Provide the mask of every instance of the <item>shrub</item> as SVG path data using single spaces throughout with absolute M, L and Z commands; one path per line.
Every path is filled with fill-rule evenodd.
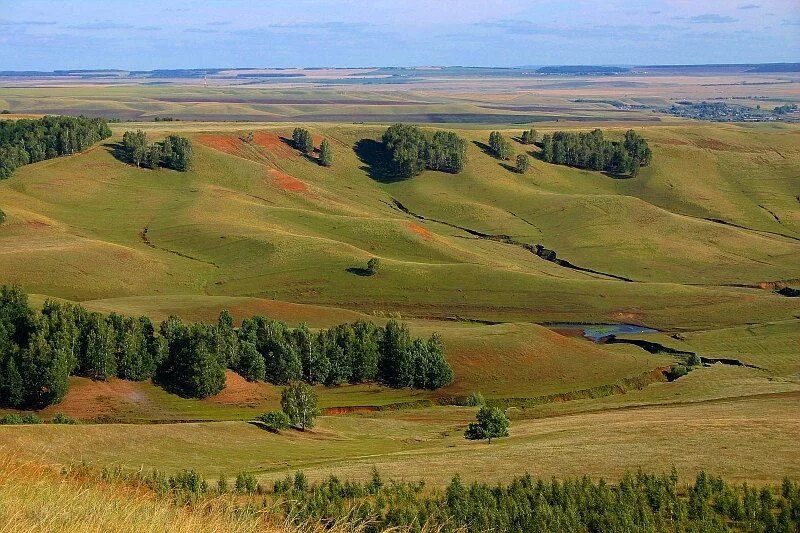
M 18 425 L 41 424 L 42 420 L 34 413 L 28 413 L 21 415 L 15 413 L 11 413 L 0 417 L 0 425 Z
M 695 367 L 703 365 L 702 364 L 700 357 L 696 354 L 693 353 L 688 356 L 687 361 L 687 365 L 691 367 Z
M 486 401 L 483 395 L 479 392 L 472 392 L 467 398 L 465 402 L 465 406 L 477 407 L 486 405 Z
M 20 425 L 24 423 L 21 415 L 11 413 L 13 414 L 8 414 L 0 417 L 0 425 Z
M 246 472 L 241 472 L 237 474 L 234 487 L 236 492 L 243 494 L 252 494 L 257 491 L 258 486 L 257 482 L 253 474 Z
M 55 414 L 51 420 L 51 423 L 56 424 L 76 425 L 79 422 L 77 420 L 63 413 L 60 412 Z
M 257 420 L 261 422 L 266 429 L 275 432 L 288 428 L 290 424 L 289 416 L 282 411 L 275 410 L 268 412 L 257 417 Z
M 685 366 L 681 364 L 678 364 L 673 366 L 667 371 L 666 375 L 667 379 L 671 382 L 677 380 L 677 379 L 686 375 L 689 373 L 689 369 Z
M 6 216 L 4 212 L 0 208 L 0 224 L 2 224 L 5 220 Z

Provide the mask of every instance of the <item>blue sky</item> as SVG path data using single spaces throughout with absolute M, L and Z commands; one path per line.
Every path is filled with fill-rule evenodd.
M 474 65 L 495 66 L 573 64 L 678 64 L 800 61 L 800 0 L 606 0 L 602 1 L 476 0 L 303 0 L 217 1 L 174 0 L 168 1 L 0 0 L 0 70 L 41 70 L 95 68 L 133 69 L 231 67 Z

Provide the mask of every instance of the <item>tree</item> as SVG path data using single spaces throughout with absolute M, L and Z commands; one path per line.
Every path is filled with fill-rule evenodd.
M 318 414 L 316 394 L 311 386 L 303 382 L 295 381 L 282 390 L 281 399 L 281 404 L 282 410 L 287 416 L 291 424 L 303 430 L 313 427 L 315 418 Z
M 414 375 L 413 362 L 410 356 L 411 341 L 409 331 L 407 326 L 392 319 L 387 322 L 379 343 L 381 358 L 379 363 L 381 379 L 391 386 L 400 388 L 405 387 L 412 387 L 414 383 Z
M 113 326 L 98 312 L 89 314 L 81 332 L 82 343 L 78 356 L 78 370 L 80 374 L 91 379 L 104 381 L 117 374 L 117 349 L 116 332 Z
M 537 140 L 538 136 L 536 129 L 531 129 L 523 132 L 521 138 L 523 144 L 528 145 L 535 144 Z
M 171 317 L 161 324 L 161 333 L 166 345 L 166 354 L 155 375 L 155 380 L 169 391 L 184 397 L 203 398 L 219 393 L 225 386 L 225 368 L 216 350 L 214 328 L 203 324 L 184 325 L 177 317 Z
M 240 354 L 234 369 L 240 375 L 248 381 L 264 381 L 266 378 L 266 367 L 264 357 L 259 353 L 253 340 L 249 339 L 242 339 L 240 346 Z
M 437 131 L 432 134 L 424 132 L 416 126 L 397 123 L 388 128 L 384 134 L 382 140 L 386 151 L 390 158 L 389 162 L 395 174 L 401 178 L 409 178 L 417 175 L 426 169 L 455 173 L 459 172 L 464 168 L 466 161 L 467 142 L 452 132 L 442 131 Z
M 307 129 L 301 128 L 294 128 L 292 137 L 293 143 L 296 148 L 306 154 L 311 154 L 313 150 L 313 137 Z
M 225 365 L 229 368 L 236 369 L 238 365 L 239 353 L 239 340 L 235 331 L 233 318 L 229 311 L 223 309 L 218 316 L 217 329 L 217 349 Z
M 293 332 L 293 343 L 297 348 L 301 362 L 303 380 L 312 385 L 325 382 L 329 373 L 330 365 L 324 346 L 324 335 L 321 339 L 319 335 L 315 335 L 311 332 L 306 324 L 300 324 Z
M 320 165 L 326 167 L 330 167 L 333 160 L 333 156 L 331 151 L 329 142 L 325 139 L 323 139 L 320 149 L 319 160 Z
M 145 159 L 148 151 L 146 133 L 141 130 L 134 131 L 126 131 L 123 135 L 122 143 L 124 152 L 129 160 L 139 167 Z
M 175 135 L 171 135 L 164 140 L 164 145 L 168 144 L 170 149 L 168 153 L 164 150 L 164 166 L 171 169 L 179 171 L 186 171 L 190 168 L 193 155 L 193 151 L 191 143 L 187 138 Z
M 376 274 L 380 267 L 380 260 L 375 257 L 372 258 L 367 261 L 367 266 L 366 270 L 367 274 L 371 276 Z
M 530 165 L 530 161 L 529 157 L 525 154 L 519 154 L 516 158 L 516 164 L 515 168 L 516 172 L 522 174 L 526 173 Z
M 6 217 L 6 216 L 2 209 L 0 209 L 0 224 L 1 224 L 5 221 Z
M 10 353 L 6 353 L 4 357 L 0 362 L 0 405 L 12 407 L 20 407 L 24 404 L 25 396 L 25 391 L 23 379 L 17 368 L 16 358 L 14 354 Z
M 512 154 L 512 150 L 511 143 L 503 137 L 501 133 L 497 131 L 490 132 L 489 141 L 489 147 L 494 156 L 503 160 L 507 160 L 511 158 Z
M 352 351 L 351 363 L 352 367 L 351 383 L 361 383 L 375 380 L 378 375 L 379 350 L 378 343 L 380 333 L 380 329 L 370 322 L 360 321 L 354 323 L 352 328 L 354 333 L 353 341 L 354 345 Z
M 42 325 L 32 336 L 28 345 L 20 354 L 19 372 L 23 379 L 24 399 L 23 403 L 35 407 L 43 407 L 61 401 L 67 391 L 69 372 L 70 371 L 68 357 L 63 351 L 54 349 L 47 341 L 47 333 Z
M 465 433 L 465 438 L 471 440 L 479 440 L 488 439 L 490 444 L 493 438 L 508 436 L 509 421 L 502 409 L 495 407 L 487 407 L 485 406 L 480 408 L 476 416 L 476 422 L 470 423 Z

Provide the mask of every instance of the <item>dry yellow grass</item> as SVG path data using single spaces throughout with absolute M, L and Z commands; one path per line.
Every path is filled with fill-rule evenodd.
M 41 532 L 120 532 L 127 531 L 150 532 L 205 532 L 240 531 L 244 532 L 267 531 L 286 531 L 281 527 L 269 525 L 257 516 L 238 516 L 219 502 L 212 502 L 200 508 L 179 507 L 158 499 L 142 490 L 98 482 L 93 479 L 83 480 L 61 476 L 52 468 L 35 462 L 21 461 L 4 453 L 0 458 L 0 532 L 36 531 Z

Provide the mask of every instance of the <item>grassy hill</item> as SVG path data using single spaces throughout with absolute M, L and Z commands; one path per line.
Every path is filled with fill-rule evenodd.
M 332 143 L 334 166 L 322 168 L 286 143 L 294 125 L 164 122 L 114 125 L 114 138 L 83 153 L 25 166 L 0 185 L 0 206 L 8 218 L 0 227 L 0 269 L 5 283 L 19 283 L 39 303 L 49 296 L 80 302 L 90 310 L 209 321 L 226 308 L 238 319 L 256 314 L 319 328 L 362 318 L 382 323 L 391 315 L 408 321 L 415 336 L 441 332 L 456 378 L 453 385 L 435 392 L 395 390 L 376 385 L 318 388 L 321 408 L 333 408 L 312 433 L 272 435 L 244 422 L 278 404 L 279 388 L 228 374 L 228 388 L 207 400 L 184 400 L 149 383 L 97 382 L 73 377 L 66 400 L 42 413 L 45 418 L 61 411 L 84 420 L 170 424 L 0 428 L 0 444 L 62 463 L 85 458 L 81 450 L 92 449 L 92 461 L 166 468 L 194 467 L 211 476 L 221 467 L 252 470 L 267 478 L 302 467 L 318 478 L 332 471 L 363 478 L 374 463 L 392 474 L 446 481 L 456 471 L 503 477 L 529 469 L 540 475 L 616 475 L 639 466 L 666 469 L 677 463 L 683 477 L 702 467 L 740 480 L 775 481 L 795 463 L 796 417 L 791 417 L 800 387 L 800 300 L 779 295 L 774 288 L 800 280 L 799 127 L 784 125 L 703 125 L 673 122 L 637 128 L 653 147 L 653 164 L 627 179 L 534 161 L 527 175 L 516 174 L 481 149 L 490 131 L 473 127 L 455 130 L 469 141 L 467 169 L 458 176 L 428 171 L 405 181 L 391 181 L 382 167 L 379 149 L 380 127 L 351 124 L 308 124 L 318 145 L 323 136 Z M 712 358 L 729 358 L 751 366 L 711 365 L 668 384 L 660 371 L 681 359 L 674 354 L 652 354 L 629 344 L 600 344 L 554 332 L 545 325 L 558 322 L 642 324 L 662 330 L 659 334 L 625 336 Z M 174 131 L 193 139 L 196 159 L 190 172 L 139 169 L 115 159 L 114 149 L 124 130 L 142 127 L 154 140 Z M 515 405 L 511 439 L 480 449 L 460 437 L 474 410 L 436 404 L 480 390 L 490 400 Z M 518 243 L 542 244 L 584 271 L 567 268 L 537 257 Z M 780 454 L 782 467 L 748 463 L 740 452 L 746 445 L 753 453 Z M 382 260 L 376 276 L 357 275 L 371 256 Z M 574 126 L 559 123 L 540 126 L 540 132 Z M 215 443 L 213 449 L 194 449 L 188 443 Z M 621 136 L 625 128 L 616 127 L 608 135 Z M 252 143 L 241 139 L 253 130 Z

